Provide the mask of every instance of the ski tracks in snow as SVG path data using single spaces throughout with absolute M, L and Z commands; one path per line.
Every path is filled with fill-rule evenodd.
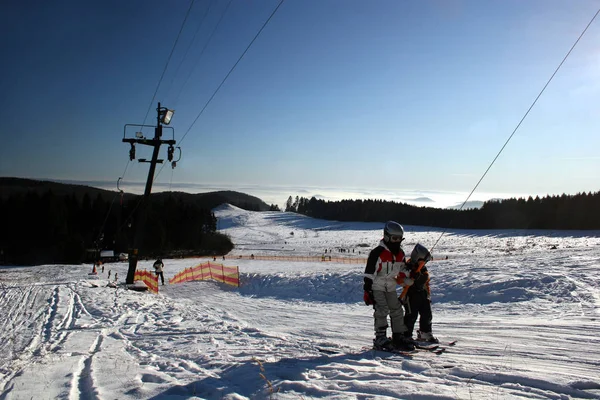
M 99 351 L 103 343 L 105 321 L 98 321 L 87 310 L 74 283 L 64 284 L 32 284 L 6 288 L 0 295 L 0 307 L 6 311 L 7 318 L 3 319 L 1 325 L 2 332 L 10 333 L 11 337 L 1 342 L 0 353 L 2 355 L 0 383 L 4 399 L 20 384 L 21 380 L 33 380 L 40 391 L 40 398 L 99 399 L 94 382 L 92 362 L 95 353 Z M 65 381 L 57 386 L 56 381 Z M 87 347 L 83 343 L 90 343 Z M 56 386 L 63 389 L 56 390 Z

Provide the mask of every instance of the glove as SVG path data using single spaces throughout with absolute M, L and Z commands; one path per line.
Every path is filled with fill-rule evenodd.
M 365 290 L 364 292 L 363 299 L 365 303 L 365 305 L 374 305 L 375 303 L 375 302 L 372 291 L 367 291 Z
M 407 298 L 405 298 L 403 299 L 400 295 L 398 298 L 398 302 L 399 301 L 401 305 L 405 305 L 407 302 Z
M 372 279 L 365 277 L 364 278 L 364 283 L 363 288 L 364 292 L 363 299 L 366 305 L 374 305 L 375 303 L 372 287 L 373 281 Z
M 414 282 L 415 281 L 408 276 L 405 272 L 400 272 L 396 277 L 396 281 L 398 285 L 405 286 L 411 286 Z

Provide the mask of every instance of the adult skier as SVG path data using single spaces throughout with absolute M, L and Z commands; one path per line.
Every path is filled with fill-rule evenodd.
M 394 348 L 407 351 L 415 350 L 414 344 L 405 335 L 407 328 L 404 323 L 404 317 L 403 308 L 396 293 L 397 281 L 402 282 L 402 286 L 410 286 L 413 280 L 408 277 L 410 273 L 404 262 L 405 254 L 400 244 L 404 239 L 404 231 L 402 226 L 394 221 L 388 221 L 384 227 L 384 236 L 377 247 L 371 250 L 366 265 L 364 275 L 364 300 L 366 305 L 373 305 L 374 327 L 375 332 L 374 347 L 381 349 L 390 349 Z M 391 340 L 387 337 L 388 319 L 389 314 L 391 324 L 392 336 Z
M 156 276 L 161 278 L 162 284 L 163 286 L 164 284 L 164 275 L 163 271 L 164 267 L 164 264 L 161 258 L 159 257 L 155 262 L 153 266 L 154 267 Z

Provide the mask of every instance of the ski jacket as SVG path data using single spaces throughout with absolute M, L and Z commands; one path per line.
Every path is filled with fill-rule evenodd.
M 410 271 L 409 277 L 413 280 L 413 285 L 405 287 L 400 297 L 403 299 L 407 296 L 413 295 L 417 295 L 424 296 L 430 299 L 431 295 L 430 287 L 429 283 L 430 281 L 430 277 L 427 269 L 425 265 L 421 264 L 413 265 L 409 258 L 406 262 L 407 267 Z M 402 284 L 399 280 L 397 284 Z
M 391 252 L 382 240 L 378 246 L 370 252 L 364 273 L 364 277 L 372 280 L 372 290 L 391 292 L 396 292 L 397 280 L 403 280 L 408 277 L 410 272 L 405 263 L 405 254 L 401 247 L 399 252 L 395 254 Z
M 424 266 L 419 272 L 411 271 L 410 276 L 414 281 L 413 285 L 410 286 L 408 290 L 408 295 L 419 293 L 419 294 L 426 295 L 429 299 L 431 293 L 429 284 L 430 278 L 427 268 Z

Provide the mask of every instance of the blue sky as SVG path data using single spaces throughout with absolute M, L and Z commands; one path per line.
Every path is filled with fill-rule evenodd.
M 372 193 L 469 193 L 578 36 L 600 6 L 599 1 L 340 1 L 286 0 L 197 121 L 199 112 L 280 1 L 196 0 L 152 104 L 153 96 L 190 2 L 126 1 L 29 1 L 8 0 L 0 16 L 2 61 L 0 83 L 1 128 L 0 176 L 82 181 L 115 181 L 122 176 L 124 189 L 134 191 L 134 182 L 145 182 L 149 164 L 127 163 L 129 146 L 122 142 L 125 124 L 154 124 L 156 102 L 176 110 L 172 125 L 184 154 L 176 169 L 165 167 L 157 177 L 157 190 L 209 186 L 213 188 L 284 187 L 288 194 L 312 195 L 327 190 Z M 595 21 L 474 194 L 545 195 L 599 190 L 600 22 Z M 137 156 L 150 158 L 150 148 L 138 146 Z

